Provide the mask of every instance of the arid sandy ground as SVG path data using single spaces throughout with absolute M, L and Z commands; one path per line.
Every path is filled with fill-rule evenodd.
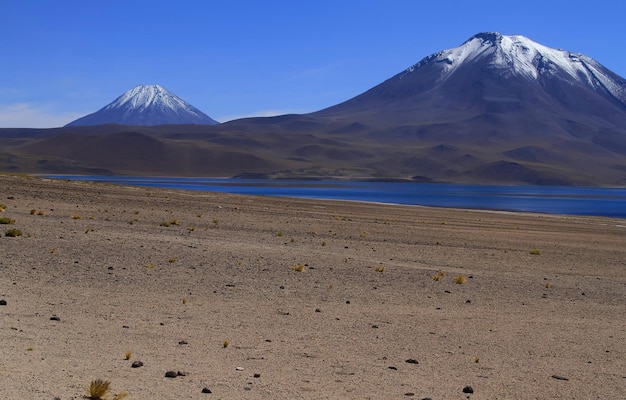
M 123 187 L 0 175 L 0 203 L 7 206 L 0 216 L 16 220 L 13 225 L 0 225 L 0 299 L 7 303 L 0 306 L 0 399 L 81 399 L 93 379 L 111 380 L 112 392 L 129 391 L 129 399 L 617 399 L 626 398 L 626 220 L 487 212 L 295 199 L 284 199 Z M 21 229 L 21 237 L 4 237 L 5 229 Z M 184 376 L 165 378 L 167 370 L 184 372 Z M 454 283 L 457 276 L 467 277 L 465 284 Z M 130 368 L 133 361 L 144 362 L 141 368 Z M 446 272 L 438 281 L 432 278 L 440 272 Z M 470 385 L 474 393 L 462 393 Z

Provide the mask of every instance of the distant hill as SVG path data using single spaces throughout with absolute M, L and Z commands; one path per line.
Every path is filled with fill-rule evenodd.
M 89 126 L 107 124 L 150 126 L 168 124 L 196 124 L 211 125 L 219 123 L 159 85 L 139 85 L 121 95 L 111 103 L 96 112 L 83 117 L 71 122 L 65 126 Z
M 229 176 L 242 174 L 253 177 L 288 178 L 401 180 L 423 182 L 488 183 L 520 183 L 542 185 L 626 185 L 626 80 L 585 55 L 546 47 L 522 36 L 508 36 L 497 33 L 479 33 L 460 46 L 431 55 L 371 89 L 340 104 L 309 114 L 240 119 L 217 125 L 120 126 L 67 127 L 54 130 L 0 130 L 0 168 L 5 170 L 47 172 L 98 171 L 102 173 L 195 176 Z

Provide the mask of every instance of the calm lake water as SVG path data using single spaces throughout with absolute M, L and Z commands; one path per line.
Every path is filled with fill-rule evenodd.
M 626 218 L 626 188 L 567 187 L 547 186 L 509 186 L 487 185 L 431 184 L 384 182 L 308 181 L 247 180 L 243 179 L 209 178 L 165 178 L 114 176 L 83 176 L 45 175 L 50 178 L 100 182 L 115 184 L 242 194 L 256 195 L 347 200 L 458 208 L 537 212 L 542 213 L 599 216 Z

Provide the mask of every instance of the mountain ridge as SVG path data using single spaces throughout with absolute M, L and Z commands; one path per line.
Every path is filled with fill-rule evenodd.
M 63 174 L 63 169 L 106 170 L 114 174 L 201 176 L 249 176 L 282 179 L 364 179 L 432 182 L 558 185 L 626 185 L 626 106 L 622 99 L 626 81 L 589 57 L 576 53 L 546 47 L 519 35 L 506 36 L 498 33 L 479 33 L 458 47 L 434 53 L 370 89 L 343 102 L 312 113 L 238 119 L 217 125 L 176 125 L 145 127 L 123 125 L 62 128 L 51 133 L 25 131 L 21 138 L 14 130 L 4 138 L 0 130 L 0 169 L 45 171 Z M 120 159 L 120 148 L 135 143 L 150 143 L 151 153 L 137 153 L 137 160 Z

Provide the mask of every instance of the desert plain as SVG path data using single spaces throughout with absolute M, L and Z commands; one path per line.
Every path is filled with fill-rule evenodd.
M 0 174 L 1 233 L 0 256 L 0 399 L 83 399 L 95 378 L 111 382 L 111 397 L 125 391 L 130 399 L 626 399 L 626 219 L 482 211 L 237 195 L 118 186 Z M 10 229 L 21 230 L 21 236 L 5 236 Z

